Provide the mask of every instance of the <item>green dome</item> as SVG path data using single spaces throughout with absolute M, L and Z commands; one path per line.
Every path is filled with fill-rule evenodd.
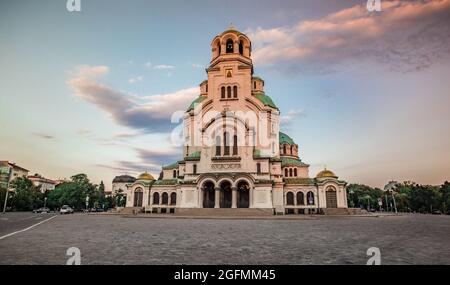
M 295 143 L 291 137 L 290 137 L 286 134 L 282 132 L 279 132 L 279 141 L 280 145 L 286 143 L 291 145 L 295 145 Z

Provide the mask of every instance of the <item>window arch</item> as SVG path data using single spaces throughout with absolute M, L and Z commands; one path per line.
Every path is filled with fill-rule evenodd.
M 176 178 L 177 176 L 177 171 L 175 170 L 173 170 L 173 178 Z
M 293 171 L 291 167 L 289 170 L 289 176 L 292 177 L 293 175 Z
M 288 177 L 288 170 L 289 169 L 285 168 L 285 177 Z
M 241 40 L 239 43 L 239 52 L 242 56 L 243 54 L 243 49 L 244 49 L 243 45 L 243 41 Z
M 234 51 L 234 44 L 232 39 L 228 39 L 226 42 L 226 53 L 233 53 Z
M 307 194 L 307 205 L 312 205 L 316 204 L 314 202 L 314 193 L 310 191 Z
M 164 192 L 161 197 L 161 200 L 163 201 L 161 201 L 163 205 L 168 205 L 168 196 L 167 192 Z
M 297 168 L 294 168 L 294 176 L 297 177 L 298 173 L 297 172 Z
M 233 98 L 237 98 L 238 96 L 238 90 L 237 86 L 233 86 Z
M 255 80 L 253 85 L 255 86 L 253 86 L 256 91 L 257 85 L 256 81 Z
M 174 191 L 172 194 L 171 192 L 170 199 L 170 205 L 176 205 L 176 201 L 177 195 Z
M 291 145 L 290 148 L 290 154 L 293 155 L 293 145 Z
M 304 196 L 303 192 L 299 191 L 298 193 L 297 191 L 297 205 L 304 205 Z
M 221 140 L 220 136 L 217 136 L 216 139 L 216 156 L 220 156 L 221 154 Z
M 225 88 L 223 85 L 221 88 L 221 98 L 224 99 L 225 99 L 226 94 L 224 93 L 226 93 Z
M 283 154 L 286 154 L 286 145 L 283 145 Z
M 258 163 L 256 164 L 257 168 L 257 173 L 260 174 L 261 172 L 261 163 Z
M 224 137 L 223 135 L 224 143 L 224 155 L 230 155 L 230 143 L 229 134 L 228 132 L 224 132 Z
M 158 192 L 155 192 L 153 195 L 153 204 L 159 204 L 160 196 Z
M 194 164 L 193 167 L 193 174 L 196 175 L 197 173 L 197 164 Z
M 286 195 L 286 204 L 289 205 L 294 205 L 294 194 L 292 192 L 288 192 Z
M 237 135 L 234 135 L 233 138 L 233 155 L 238 155 L 238 139 Z
M 228 86 L 227 89 L 227 98 L 232 98 L 232 90 L 231 86 Z
M 205 88 L 207 93 L 208 91 L 208 84 L 207 83 Z

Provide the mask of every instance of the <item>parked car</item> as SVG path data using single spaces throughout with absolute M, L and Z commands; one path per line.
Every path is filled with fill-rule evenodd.
M 46 207 L 43 207 L 33 210 L 33 213 L 49 213 L 50 211 L 50 209 Z
M 97 208 L 92 208 L 91 207 L 90 212 L 104 212 L 104 209 L 99 207 Z
M 74 212 L 74 211 L 71 207 L 67 205 L 63 205 L 60 210 L 60 214 L 73 214 Z
M 431 213 L 434 215 L 440 215 L 443 213 L 439 210 L 435 210 Z

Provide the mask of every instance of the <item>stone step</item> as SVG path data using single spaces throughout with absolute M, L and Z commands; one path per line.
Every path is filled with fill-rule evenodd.
M 130 215 L 144 212 L 142 207 L 125 207 L 118 212 L 121 214 L 126 215 Z
M 325 215 L 359 215 L 363 214 L 363 213 L 360 208 L 326 208 L 322 210 Z
M 273 209 L 249 208 L 191 208 L 179 208 L 175 210 L 175 215 L 182 216 L 268 216 L 273 215 Z

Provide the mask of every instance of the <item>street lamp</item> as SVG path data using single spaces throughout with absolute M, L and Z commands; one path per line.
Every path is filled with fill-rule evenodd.
M 46 206 L 47 196 L 46 198 L 45 196 L 44 201 L 44 209 Z

